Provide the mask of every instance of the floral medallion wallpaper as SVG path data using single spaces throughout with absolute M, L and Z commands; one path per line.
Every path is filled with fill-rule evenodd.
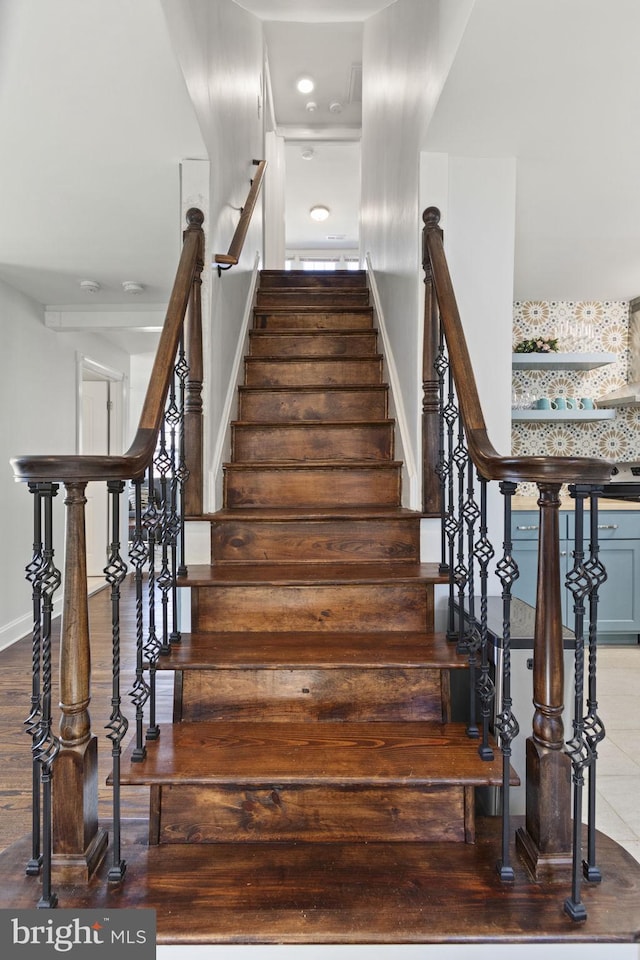
M 588 371 L 565 370 L 553 371 L 513 370 L 513 406 L 532 406 L 538 398 L 562 396 L 599 398 L 624 385 L 629 377 L 629 303 L 625 301 L 528 301 L 514 302 L 513 329 L 513 347 L 523 340 L 538 338 L 546 340 L 558 338 L 558 352 L 614 352 L 618 359 L 613 363 Z M 617 408 L 615 419 L 580 423 L 514 422 L 512 428 L 512 452 L 516 455 L 538 455 L 542 454 L 600 456 L 620 461 L 640 459 L 640 407 Z M 530 489 L 522 493 L 535 493 L 535 488 Z

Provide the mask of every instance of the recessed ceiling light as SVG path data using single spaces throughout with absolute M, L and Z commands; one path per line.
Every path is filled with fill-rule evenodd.
M 301 157 L 306 160 L 312 160 L 315 155 L 315 150 L 311 147 L 306 147 L 301 150 Z
M 314 82 L 309 76 L 304 76 L 299 78 L 296 84 L 297 90 L 301 93 L 307 94 L 312 92 L 315 86 Z
M 338 101 L 334 101 L 330 103 L 329 108 L 330 112 L 335 113 L 341 113 L 343 109 L 342 103 Z
M 143 292 L 144 288 L 143 284 L 136 281 L 124 281 L 122 284 L 123 290 L 128 294 L 133 295 L 137 295 Z
M 330 213 L 329 208 L 323 205 L 316 205 L 310 209 L 310 217 L 315 221 L 320 222 L 324 221 L 329 217 Z
M 306 103 L 305 108 L 308 112 L 315 112 L 317 109 L 317 103 L 314 101 L 310 101 Z
M 79 281 L 79 285 L 82 290 L 87 293 L 94 294 L 100 291 L 101 285 L 97 281 L 88 279 L 84 279 Z

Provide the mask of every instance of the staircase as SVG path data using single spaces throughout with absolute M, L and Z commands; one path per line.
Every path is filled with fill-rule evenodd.
M 211 526 L 211 566 L 192 566 L 180 585 L 192 589 L 192 628 L 158 665 L 174 673 L 174 722 L 147 744 L 145 761 L 133 762 L 131 752 L 123 758 L 122 784 L 150 785 L 150 844 L 240 843 L 244 841 L 383 843 L 403 841 L 473 843 L 475 787 L 502 784 L 502 757 L 483 762 L 463 723 L 452 721 L 451 675 L 466 665 L 443 635 L 434 632 L 434 585 L 442 580 L 436 564 L 420 563 L 419 513 L 401 507 L 401 463 L 394 459 L 394 428 L 365 276 L 362 272 L 311 273 L 263 271 L 232 437 L 232 461 L 225 466 L 223 510 L 205 519 Z

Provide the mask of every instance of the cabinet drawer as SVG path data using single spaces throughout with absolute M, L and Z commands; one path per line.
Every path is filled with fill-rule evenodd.
M 539 515 L 537 511 L 514 511 L 512 515 L 512 536 L 513 540 L 537 540 L 539 536 Z
M 634 540 L 640 538 L 640 512 L 630 511 L 606 511 L 600 510 L 598 516 L 598 537 L 600 542 L 616 539 Z M 584 511 L 584 534 L 585 544 L 588 544 L 590 536 L 590 511 Z M 572 511 L 568 516 L 568 529 L 567 534 L 569 538 L 573 539 L 575 534 L 575 517 Z

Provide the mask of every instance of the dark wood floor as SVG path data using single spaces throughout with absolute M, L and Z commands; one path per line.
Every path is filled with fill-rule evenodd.
M 640 938 L 640 864 L 609 838 L 600 837 L 600 863 L 604 876 L 602 884 L 583 887 L 588 920 L 577 925 L 563 913 L 566 883 L 545 887 L 531 882 L 513 852 L 516 877 L 514 884 L 501 884 L 495 870 L 498 822 L 480 819 L 477 844 L 376 843 L 355 845 L 339 844 L 252 843 L 173 846 L 169 860 L 165 848 L 147 846 L 147 788 L 126 788 L 123 854 L 128 863 L 125 881 L 111 886 L 104 880 L 108 862 L 88 887 L 56 886 L 61 907 L 151 907 L 157 909 L 158 943 L 267 943 L 610 942 L 637 942 Z M 39 896 L 39 879 L 24 875 L 24 865 L 29 857 L 30 799 L 29 740 L 21 726 L 29 708 L 31 649 L 27 639 L 0 653 L 0 847 L 8 847 L 0 856 L 0 908 L 34 906 Z M 110 708 L 110 604 L 107 590 L 90 598 L 93 670 L 93 727 L 100 736 Z M 130 677 L 134 608 L 131 584 L 123 590 L 123 659 Z M 158 710 L 161 721 L 171 719 L 170 678 L 160 677 Z M 103 741 L 99 781 L 104 785 L 110 766 L 108 743 Z M 108 787 L 101 786 L 100 818 L 110 819 Z

